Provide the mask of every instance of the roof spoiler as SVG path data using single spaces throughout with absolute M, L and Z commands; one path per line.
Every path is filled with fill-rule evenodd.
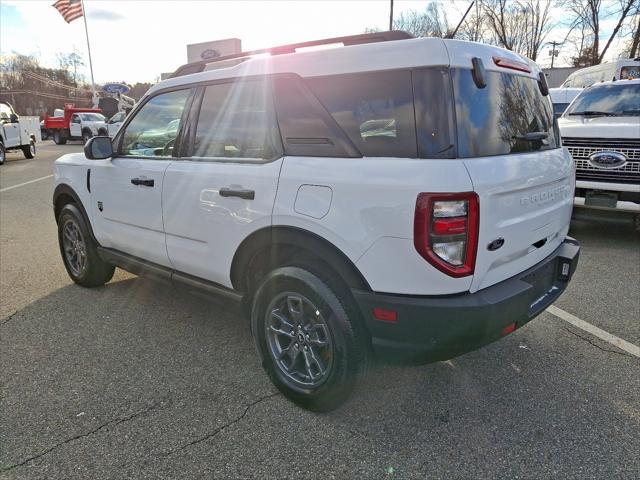
M 201 72 L 210 64 L 227 60 L 242 58 L 260 54 L 280 55 L 284 54 L 295 53 L 297 49 L 325 45 L 342 43 L 345 46 L 409 39 L 414 37 L 408 33 L 403 31 L 384 31 L 348 36 L 331 38 L 285 45 L 263 49 L 243 52 L 185 64 L 181 66 L 172 74 L 171 78 L 174 78 L 190 74 Z

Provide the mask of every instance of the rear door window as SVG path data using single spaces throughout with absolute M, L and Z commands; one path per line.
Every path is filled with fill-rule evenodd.
M 269 160 L 281 156 L 281 146 L 278 132 L 270 86 L 266 79 L 256 80 L 239 81 L 206 86 L 196 128 L 193 156 L 203 158 L 224 158 Z
M 486 87 L 481 89 L 474 84 L 470 70 L 455 68 L 452 72 L 456 110 L 458 142 L 458 156 L 462 158 L 511 154 L 531 152 L 559 147 L 558 136 L 554 127 L 554 117 L 549 97 L 542 96 L 536 80 L 526 76 L 487 71 Z
M 411 77 L 411 71 L 371 72 L 310 78 L 306 79 L 308 85 L 324 106 L 364 156 L 417 158 L 417 149 Z

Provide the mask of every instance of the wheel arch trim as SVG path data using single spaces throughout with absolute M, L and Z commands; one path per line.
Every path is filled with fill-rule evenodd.
M 269 226 L 253 232 L 241 242 L 236 250 L 231 264 L 230 277 L 233 288 L 237 290 L 244 291 L 245 281 L 244 273 L 257 253 L 267 248 L 272 249 L 279 245 L 297 248 L 310 253 L 324 262 L 343 278 L 349 287 L 367 291 L 371 291 L 370 285 L 352 260 L 342 251 L 330 241 L 311 231 L 297 227 L 289 226 Z
M 59 214 L 64 205 L 58 207 L 57 202 L 64 194 L 72 198 L 75 205 L 83 216 L 88 228 L 93 241 L 98 245 L 100 244 L 95 237 L 90 219 L 79 196 L 72 187 L 67 184 L 58 184 L 54 190 L 53 197 L 53 204 L 55 220 L 57 224 Z

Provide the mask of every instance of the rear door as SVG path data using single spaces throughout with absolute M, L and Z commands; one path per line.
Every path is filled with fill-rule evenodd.
M 572 210 L 575 179 L 573 163 L 567 152 L 561 148 L 549 98 L 542 95 L 534 75 L 519 74 L 512 70 L 496 68 L 486 72 L 486 87 L 478 88 L 473 81 L 471 70 L 453 68 L 452 75 L 456 107 L 458 142 L 458 156 L 463 159 L 480 200 L 480 224 L 477 257 L 471 291 L 481 289 L 511 277 L 541 261 L 556 249 L 567 234 Z
M 191 141 L 185 156 L 170 165 L 166 172 L 162 199 L 167 252 L 174 268 L 178 271 L 230 287 L 230 270 L 233 257 L 241 242 L 256 230 L 271 226 L 271 218 L 282 160 L 282 149 L 277 126 L 269 81 L 263 78 L 228 81 L 202 87 L 194 104 L 189 128 Z
M 95 161 L 91 166 L 90 181 L 95 234 L 101 245 L 165 266 L 170 266 L 165 243 L 162 215 L 162 191 L 165 172 L 174 158 L 173 151 L 190 93 L 190 89 L 182 89 L 156 95 L 146 102 L 125 127 L 116 140 L 116 153 L 111 159 Z

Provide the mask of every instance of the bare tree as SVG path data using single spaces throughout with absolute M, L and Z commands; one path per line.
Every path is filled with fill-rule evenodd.
M 495 37 L 499 45 L 522 54 L 535 61 L 548 34 L 555 25 L 551 17 L 552 0 L 481 0 L 482 8 L 487 20 L 488 27 Z
M 640 14 L 637 14 L 637 20 L 632 38 L 631 46 L 629 50 L 629 58 L 637 58 L 637 56 L 640 56 Z
M 417 37 L 424 37 L 428 36 L 435 37 L 445 37 L 453 31 L 453 27 L 449 23 L 446 12 L 442 8 L 442 4 L 434 1 L 429 3 L 424 11 L 411 10 L 400 14 L 393 24 L 395 30 L 403 30 Z
M 594 65 L 601 63 L 612 42 L 619 33 L 627 18 L 631 15 L 638 14 L 640 7 L 640 0 L 617 0 L 616 8 L 606 12 L 602 0 L 566 0 L 565 5 L 573 17 L 572 28 L 580 27 L 585 40 L 577 58 L 584 58 L 587 64 Z M 617 19 L 614 27 L 607 39 L 603 48 L 600 47 L 601 27 L 601 21 L 612 16 Z

